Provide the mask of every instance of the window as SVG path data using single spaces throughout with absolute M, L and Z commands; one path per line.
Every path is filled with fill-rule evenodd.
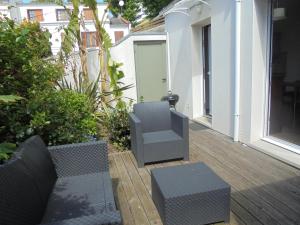
M 56 17 L 57 21 L 68 21 L 70 17 L 69 16 L 68 11 L 67 13 L 66 9 L 56 9 Z
M 117 42 L 124 37 L 124 32 L 122 31 L 116 31 L 114 32 L 115 38 L 115 42 Z
M 29 9 L 27 10 L 28 18 L 31 21 L 38 21 L 40 22 L 44 20 L 43 15 L 43 10 L 41 9 Z
M 85 21 L 86 20 L 94 20 L 93 11 L 91 9 L 87 8 L 85 8 L 84 10 L 83 8 L 83 13 Z
M 91 47 L 95 47 L 99 46 L 99 43 L 96 32 L 83 32 L 82 35 L 83 45 L 88 48 Z

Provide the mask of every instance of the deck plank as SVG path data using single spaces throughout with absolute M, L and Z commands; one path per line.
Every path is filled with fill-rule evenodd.
M 136 193 L 135 187 L 132 183 L 130 178 L 127 172 L 127 170 L 120 155 L 116 155 L 115 160 L 119 173 L 121 179 L 121 183 L 123 187 L 127 197 L 127 202 L 129 207 L 130 207 L 132 215 L 136 225 L 150 225 L 150 223 L 147 217 L 144 209 L 139 198 Z
M 127 155 L 126 153 L 122 155 L 122 157 L 125 165 L 126 165 L 128 173 L 135 188 L 135 190 L 144 209 L 149 221 L 151 225 L 162 225 L 159 215 L 153 202 L 151 197 L 139 175 L 129 156 L 129 152 Z
M 300 211 L 299 204 L 296 203 L 300 201 L 299 200 L 298 193 L 300 197 L 299 191 L 294 189 L 293 185 L 289 186 L 289 182 L 286 181 L 289 180 L 285 177 L 281 177 L 280 183 L 278 185 L 278 178 L 272 178 L 272 176 L 268 177 L 263 171 L 268 171 L 273 169 L 268 166 L 259 167 L 254 160 L 250 165 L 242 159 L 238 152 L 233 153 L 225 149 L 229 149 L 227 145 L 218 146 L 206 139 L 202 137 L 202 140 L 206 140 L 201 145 L 192 141 L 193 145 L 194 144 L 203 151 L 211 155 L 218 161 L 225 161 L 226 166 L 233 170 L 238 172 L 247 184 L 245 188 L 251 189 L 250 193 L 254 192 L 262 198 L 266 202 L 271 205 L 275 209 L 292 220 L 294 224 L 300 224 L 300 216 L 298 212 Z
M 240 191 L 248 189 L 244 188 L 244 183 L 241 177 L 240 177 L 235 173 L 227 168 L 217 161 L 212 157 L 207 154 L 201 152 L 199 155 L 194 154 L 192 158 L 193 160 L 198 161 L 197 159 L 201 159 L 201 161 L 205 162 L 208 166 L 216 172 L 220 177 L 226 181 L 231 185 L 232 191 L 231 197 L 236 201 L 240 203 L 240 205 L 246 209 L 250 214 L 255 215 L 255 218 L 253 218 L 253 220 L 257 219 L 257 220 L 261 221 L 261 223 L 268 225 L 272 225 L 272 224 L 276 225 L 281 224 L 276 221 L 271 215 L 267 214 L 263 206 L 259 207 L 251 201 L 250 201 L 243 195 L 242 195 Z M 237 214 L 238 212 L 239 211 L 234 208 L 232 208 L 233 212 Z M 192 150 L 195 146 L 191 146 Z M 262 213 L 257 213 L 261 210 Z M 247 223 L 249 223 L 248 220 Z M 255 199 L 258 200 L 260 199 Z
M 110 169 L 110 173 L 113 180 L 114 194 L 114 195 L 116 198 L 117 205 L 120 210 L 122 216 L 123 222 L 124 225 L 136 225 L 133 219 L 133 217 L 127 202 L 128 202 L 125 191 L 120 180 L 121 180 L 121 176 L 119 174 L 113 154 L 109 156 Z

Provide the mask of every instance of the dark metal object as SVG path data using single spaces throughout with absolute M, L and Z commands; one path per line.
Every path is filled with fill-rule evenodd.
M 230 216 L 230 186 L 213 172 L 210 168 L 203 163 L 195 163 L 191 164 L 169 167 L 155 169 L 151 170 L 152 197 L 164 225 L 197 225 L 215 223 L 223 221 L 229 222 Z
M 137 161 L 139 167 L 143 167 L 145 163 L 161 161 L 175 159 L 184 158 L 184 160 L 189 160 L 189 126 L 188 118 L 182 114 L 172 110 L 170 110 L 168 102 L 148 102 L 146 103 L 134 104 L 134 112 L 129 115 L 130 122 L 131 140 L 132 151 Z
M 168 91 L 168 95 L 167 96 L 163 96 L 161 100 L 162 101 L 168 101 L 170 106 L 170 108 L 172 108 L 176 110 L 176 104 L 177 104 L 179 100 L 179 96 L 176 94 L 172 94 L 172 92 L 170 91 Z
M 100 141 L 96 142 L 56 146 L 47 148 L 39 136 L 34 136 L 22 143 L 14 158 L 5 164 L 0 166 L 0 209 L 0 225 L 34 225 L 38 224 L 49 225 L 89 225 L 93 224 L 102 225 L 106 225 L 110 224 L 117 225 L 122 225 L 120 212 L 116 208 L 112 188 L 111 178 L 109 174 L 108 165 L 107 144 Z

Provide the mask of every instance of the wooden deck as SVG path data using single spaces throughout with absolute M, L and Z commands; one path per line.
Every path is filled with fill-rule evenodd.
M 260 225 L 264 224 L 269 225 L 300 225 L 300 171 L 253 149 L 234 143 L 228 138 L 211 130 L 195 124 L 190 124 L 190 162 L 196 162 L 200 161 L 204 162 L 209 166 L 221 177 L 230 184 L 232 188 L 231 199 L 231 215 L 230 224 L 235 225 Z M 157 211 L 151 198 L 151 192 L 150 169 L 157 167 L 162 167 L 187 163 L 182 161 L 170 162 L 159 164 L 149 165 L 144 168 L 138 168 L 134 156 L 129 152 L 117 153 L 109 155 L 110 163 L 110 170 L 113 181 L 114 190 L 118 206 L 122 214 L 124 225 L 147 225 L 162 224 Z

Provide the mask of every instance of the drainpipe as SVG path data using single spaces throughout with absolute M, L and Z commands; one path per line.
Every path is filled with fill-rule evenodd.
M 235 0 L 235 91 L 234 96 L 235 94 L 234 105 L 234 141 L 237 142 L 239 141 L 239 136 L 240 116 L 240 74 L 241 54 L 241 1 L 243 0 Z
M 170 63 L 171 65 L 170 56 L 170 45 L 169 32 L 166 32 L 167 40 L 167 58 L 168 64 L 167 62 L 168 72 L 167 70 L 168 74 L 168 90 L 171 91 L 171 67 Z

